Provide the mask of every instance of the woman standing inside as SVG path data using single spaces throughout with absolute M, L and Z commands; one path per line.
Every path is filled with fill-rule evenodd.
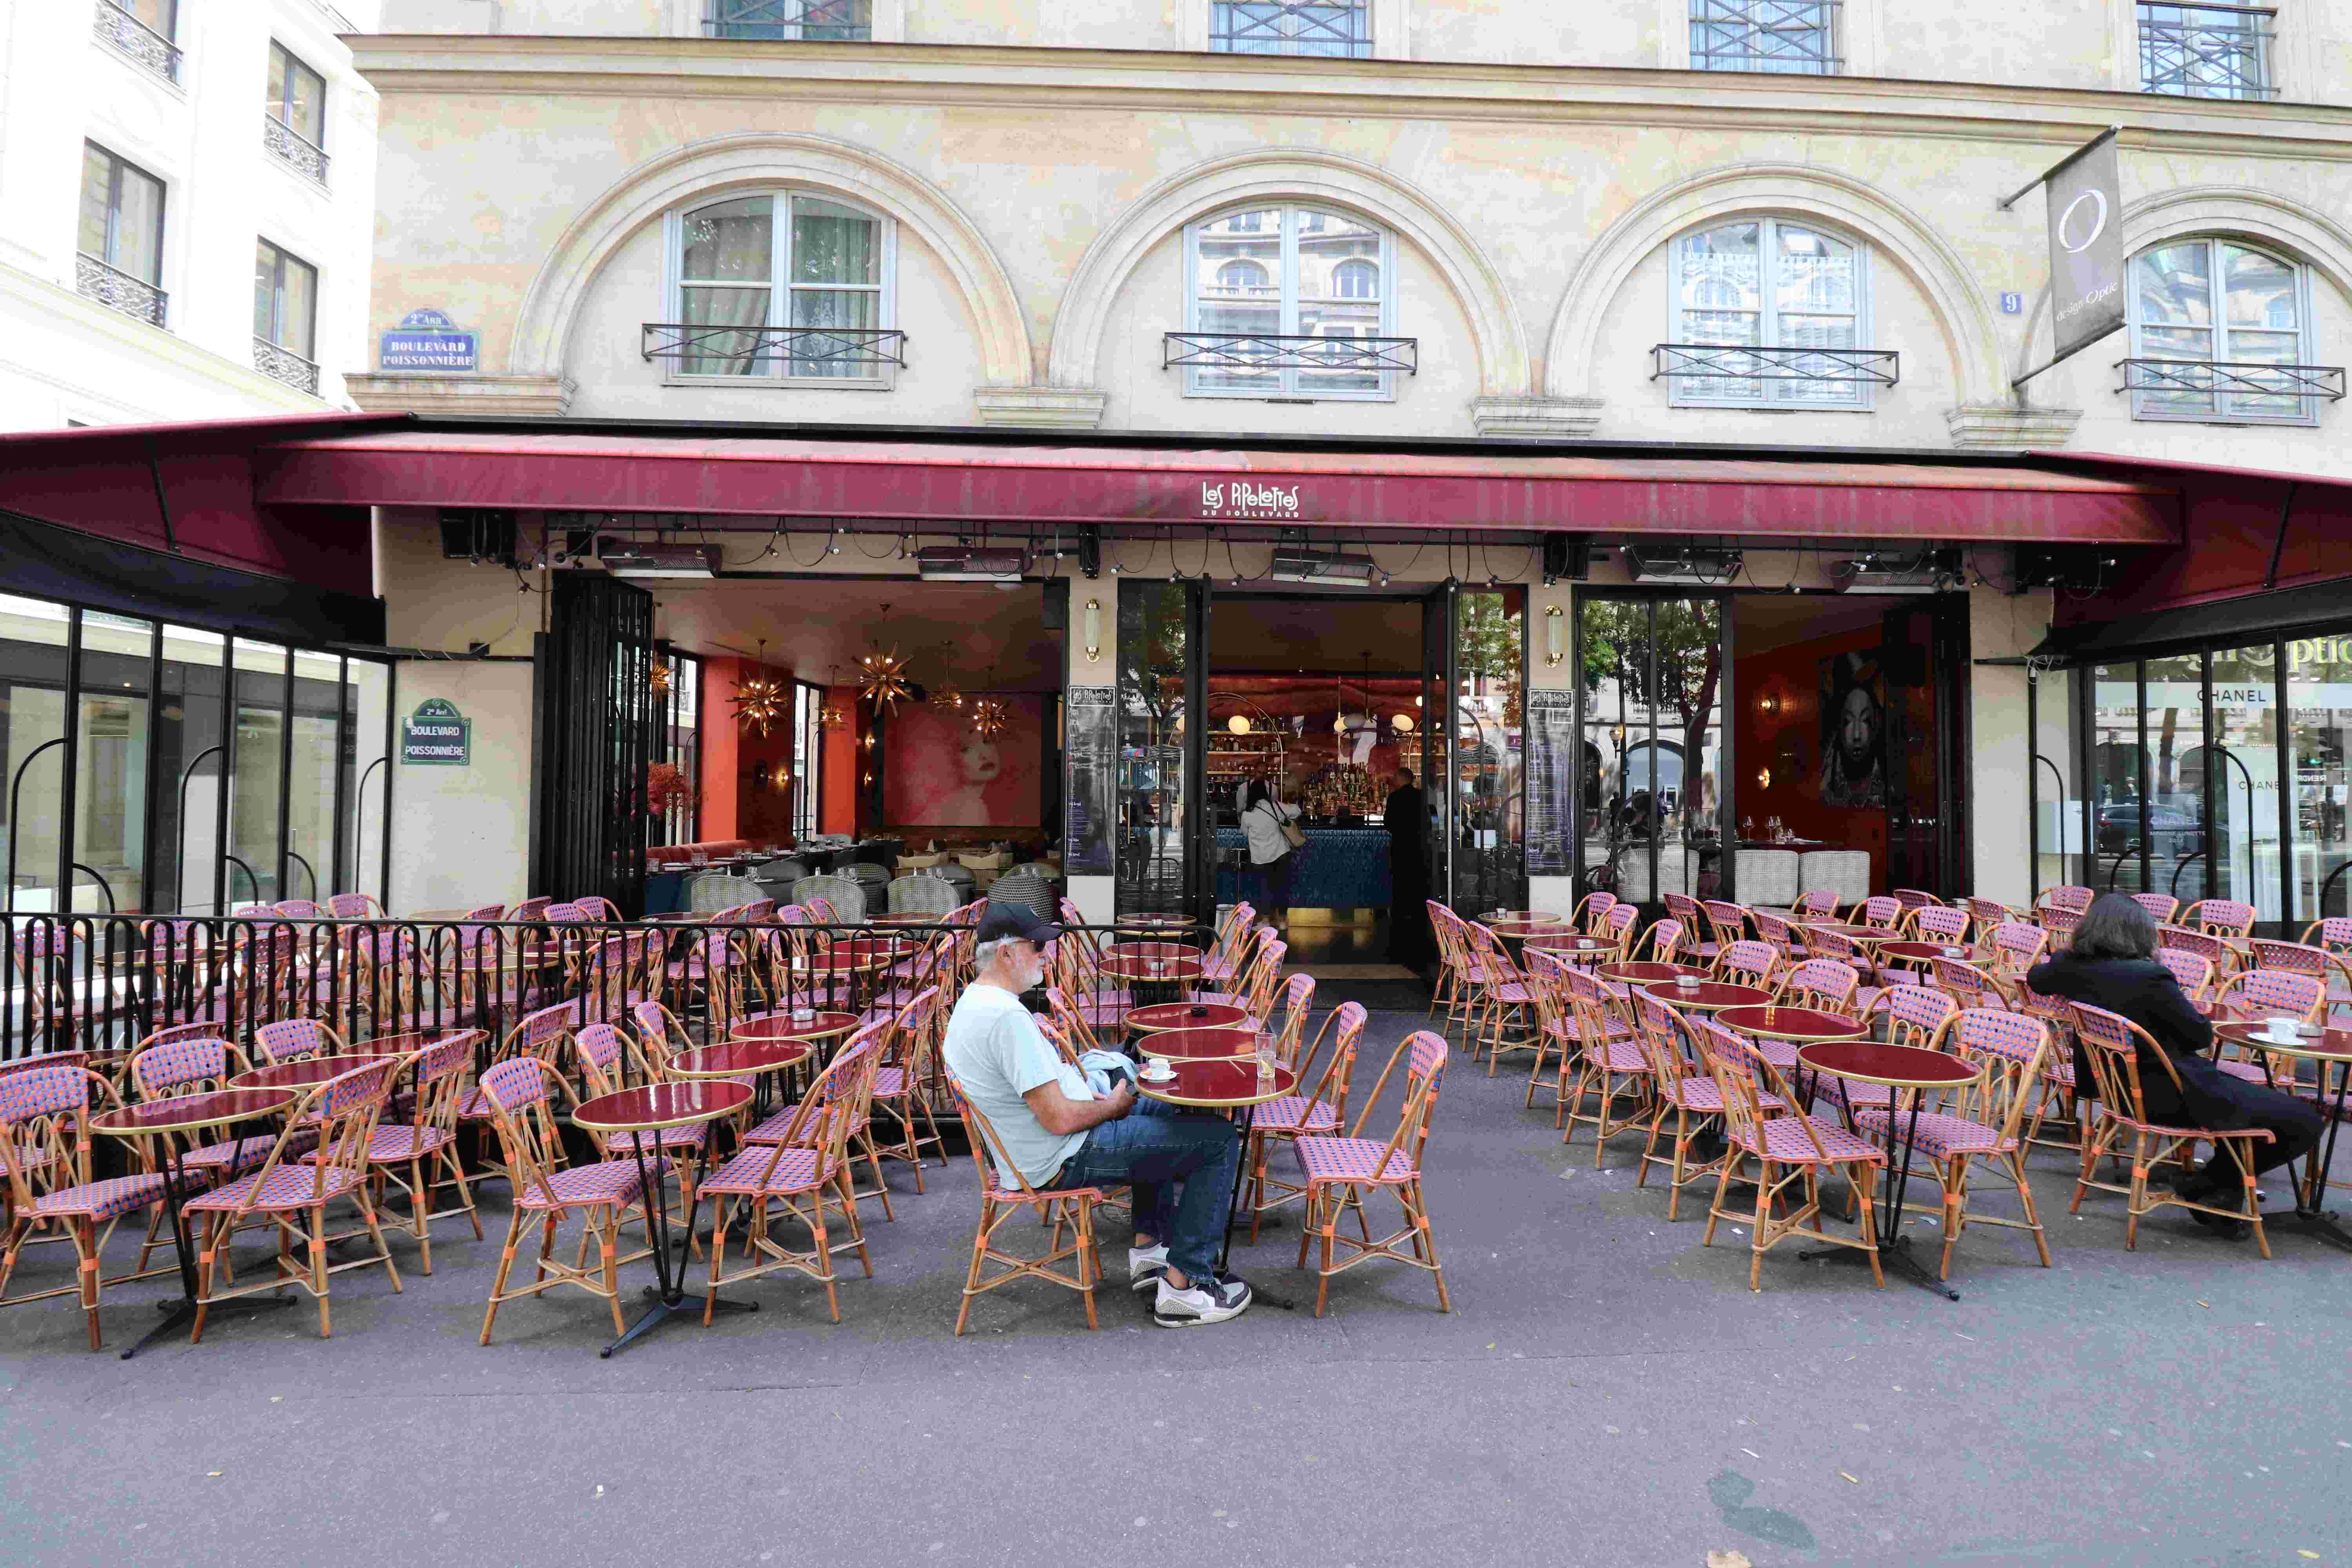
M 1281 803 L 1265 778 L 1255 778 L 1247 784 L 1241 819 L 1251 860 L 1264 890 L 1264 917 L 1277 930 L 1286 930 L 1292 882 L 1297 864 L 1297 847 L 1291 836 L 1298 830 L 1291 826 L 1301 814 L 1297 808 Z

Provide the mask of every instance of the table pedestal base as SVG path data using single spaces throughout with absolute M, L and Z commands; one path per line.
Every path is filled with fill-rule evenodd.
M 709 1305 L 717 1314 L 756 1312 L 759 1303 L 719 1299 L 712 1302 L 704 1297 L 681 1295 L 674 1299 L 666 1298 L 658 1288 L 648 1286 L 642 1292 L 649 1306 L 619 1339 L 599 1351 L 600 1359 L 609 1359 L 615 1352 L 651 1331 L 676 1315 L 691 1314 L 698 1318 Z
M 2293 1234 L 2312 1236 L 2345 1250 L 2352 1251 L 2352 1231 L 2347 1231 L 2333 1211 L 2299 1208 L 2274 1215 L 2264 1215 L 2264 1229 L 2271 1234 Z
M 1898 1236 L 1891 1241 L 1882 1241 L 1878 1252 L 1882 1270 L 1903 1276 L 1906 1279 L 1949 1300 L 1960 1300 L 1960 1294 L 1938 1278 L 1913 1256 L 1908 1237 Z M 1868 1254 L 1863 1249 L 1843 1246 L 1802 1250 L 1798 1255 L 1801 1260 L 1827 1260 L 1860 1264 L 1867 1263 Z
M 194 1322 L 197 1303 L 192 1299 L 184 1297 L 158 1301 L 157 1310 L 164 1318 L 135 1343 L 119 1352 L 119 1359 L 127 1360 L 173 1333 L 188 1328 Z M 300 1297 L 236 1297 L 210 1303 L 208 1319 L 231 1310 L 263 1311 L 297 1306 Z

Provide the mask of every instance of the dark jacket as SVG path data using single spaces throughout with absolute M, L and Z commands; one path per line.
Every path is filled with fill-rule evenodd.
M 2025 983 L 2038 993 L 2088 1004 L 2126 1017 L 2146 1030 L 2169 1058 L 2182 1088 L 2177 1096 L 2163 1064 L 2149 1059 L 2147 1045 L 2140 1046 L 2139 1076 L 2147 1115 L 2157 1121 L 2181 1121 L 2222 1131 L 2245 1124 L 2235 1081 L 2211 1063 L 2212 1029 L 2210 1021 L 2197 1012 L 2168 969 L 2154 959 L 2082 959 L 2063 953 L 2032 968 Z M 2079 1043 L 2074 1052 L 2077 1087 L 2084 1098 L 2096 1098 L 2096 1084 Z

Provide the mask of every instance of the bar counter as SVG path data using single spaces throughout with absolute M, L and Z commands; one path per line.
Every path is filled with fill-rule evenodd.
M 1292 879 L 1291 905 L 1302 909 L 1388 908 L 1392 899 L 1388 860 L 1389 835 L 1383 827 L 1323 826 L 1307 824 L 1301 826 L 1307 840 Z M 1243 829 L 1228 827 L 1216 830 L 1219 858 L 1215 899 L 1222 904 L 1256 896 L 1257 881 L 1247 864 L 1246 841 Z

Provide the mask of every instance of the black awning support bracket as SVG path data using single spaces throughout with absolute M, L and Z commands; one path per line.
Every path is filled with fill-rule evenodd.
M 2290 516 L 2300 484 L 2300 480 L 2292 480 L 2288 483 L 2280 510 L 2278 525 L 2263 584 L 2265 591 L 2276 588 L 2278 573 L 2288 531 Z
M 159 449 L 152 441 L 147 447 L 148 463 L 166 551 L 177 554 L 177 549 L 173 522 L 161 468 Z

